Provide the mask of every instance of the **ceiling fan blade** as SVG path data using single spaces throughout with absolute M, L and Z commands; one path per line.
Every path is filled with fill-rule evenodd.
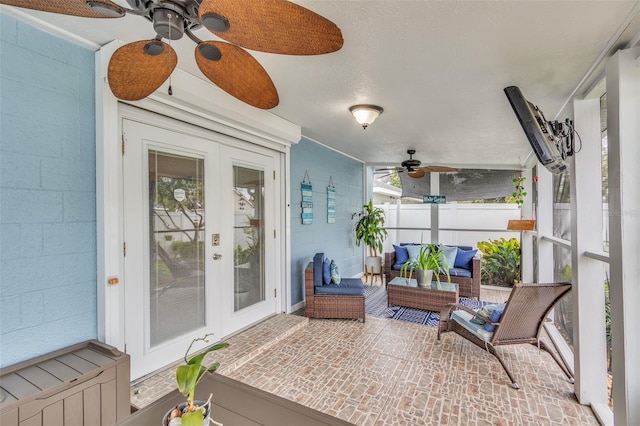
M 421 169 L 417 169 L 417 170 L 410 171 L 406 174 L 409 174 L 407 175 L 413 178 L 421 178 L 425 176 L 425 171 Z
M 451 167 L 445 166 L 441 166 L 433 165 L 431 166 L 421 167 L 421 169 L 427 172 L 437 172 L 441 173 L 454 172 L 458 170 L 459 169 Z
M 310 10 L 285 0 L 253 0 L 249 1 L 227 0 L 204 0 L 199 9 L 199 15 L 203 25 L 218 36 L 230 42 L 248 49 L 270 53 L 297 55 L 315 55 L 333 52 L 340 49 L 343 44 L 342 32 L 334 23 Z
M 196 63 L 205 76 L 227 93 L 248 104 L 261 109 L 270 109 L 278 105 L 279 99 L 276 88 L 268 74 L 255 58 L 240 47 L 224 42 L 206 41 L 201 43 L 196 47 L 195 54 Z M 215 56 L 213 50 L 219 51 L 219 59 L 207 59 Z
M 108 81 L 113 94 L 118 98 L 124 100 L 140 100 L 151 94 L 164 83 L 176 67 L 177 61 L 177 56 L 173 48 L 166 43 L 155 39 L 147 41 L 140 41 L 127 44 L 117 49 L 111 58 L 108 67 Z
M 83 17 L 94 18 L 110 18 L 121 17 L 125 15 L 125 9 L 109 0 L 58 0 L 54 1 L 50 0 L 0 0 L 0 4 L 60 14 Z

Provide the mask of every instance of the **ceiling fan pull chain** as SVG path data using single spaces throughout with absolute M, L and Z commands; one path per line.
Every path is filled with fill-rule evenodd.
M 169 78 L 168 95 L 171 96 L 173 95 L 172 86 L 172 73 L 171 75 L 170 73 Z M 171 45 L 172 41 L 171 32 L 171 27 L 170 25 L 168 29 L 169 33 L 169 37 L 168 42 L 170 47 L 172 47 Z M 169 12 L 168 17 L 171 18 L 171 14 Z

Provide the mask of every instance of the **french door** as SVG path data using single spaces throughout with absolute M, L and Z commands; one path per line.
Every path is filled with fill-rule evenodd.
M 131 355 L 131 376 L 135 379 L 165 366 L 181 358 L 192 339 L 211 332 L 215 341 L 274 313 L 277 309 L 275 279 L 274 237 L 268 238 L 267 228 L 276 228 L 276 193 L 273 175 L 278 159 L 277 154 L 257 153 L 225 145 L 200 131 L 190 132 L 187 124 L 172 130 L 124 118 L 122 124 L 126 147 L 123 159 L 124 204 L 125 280 L 124 302 L 126 351 Z

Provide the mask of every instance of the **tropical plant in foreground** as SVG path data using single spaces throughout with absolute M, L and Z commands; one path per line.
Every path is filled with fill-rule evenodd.
M 176 371 L 176 380 L 178 389 L 187 399 L 186 407 L 183 412 L 175 408 L 167 420 L 170 421 L 175 417 L 181 417 L 181 426 L 202 426 L 204 418 L 204 413 L 201 408 L 194 404 L 195 390 L 196 386 L 205 374 L 215 372 L 220 365 L 217 361 L 207 366 L 202 365 L 206 355 L 211 352 L 228 347 L 228 343 L 222 342 L 208 348 L 203 352 L 189 358 L 189 353 L 194 343 L 198 341 L 209 342 L 207 338 L 214 333 L 208 333 L 204 337 L 194 339 L 189 346 L 184 356 L 185 364 L 179 366 Z
M 483 241 L 478 243 L 478 248 L 483 254 L 481 261 L 481 279 L 483 284 L 502 286 L 513 286 L 513 284 L 521 281 L 521 264 L 520 255 L 521 257 L 520 243 L 515 237 L 508 240 L 502 238 L 498 240 Z

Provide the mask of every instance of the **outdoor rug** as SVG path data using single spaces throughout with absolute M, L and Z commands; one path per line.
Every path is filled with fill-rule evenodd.
M 435 327 L 439 326 L 439 312 L 428 311 L 398 306 L 393 306 L 387 307 L 387 293 L 384 287 L 365 285 L 365 314 L 373 316 L 398 320 Z M 476 309 L 485 305 L 491 303 L 468 298 L 460 297 L 458 302 L 472 309 Z

